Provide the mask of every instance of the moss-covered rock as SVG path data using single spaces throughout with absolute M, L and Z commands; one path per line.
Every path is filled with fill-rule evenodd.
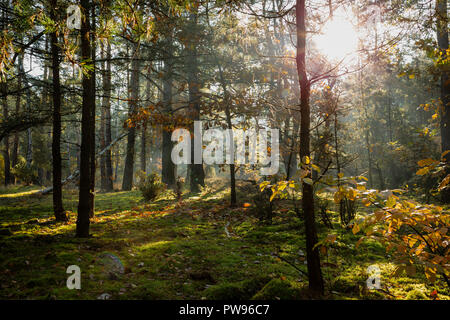
M 277 299 L 288 300 L 292 300 L 303 299 L 308 298 L 307 291 L 302 284 L 286 280 L 277 279 L 273 279 L 268 283 L 257 293 L 251 298 L 254 300 L 272 300 Z
M 406 298 L 408 300 L 423 300 L 427 299 L 427 297 L 424 293 L 424 292 L 417 289 L 415 289 L 408 292 Z
M 358 282 L 354 279 L 350 277 L 343 276 L 339 276 L 334 279 L 334 280 L 331 287 L 333 291 L 335 291 L 343 293 L 355 293 L 359 292 L 359 287 Z

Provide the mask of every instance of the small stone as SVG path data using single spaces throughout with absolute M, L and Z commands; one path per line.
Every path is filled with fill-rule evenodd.
M 100 295 L 96 298 L 99 300 L 107 300 L 111 298 L 111 295 L 108 293 L 104 293 Z

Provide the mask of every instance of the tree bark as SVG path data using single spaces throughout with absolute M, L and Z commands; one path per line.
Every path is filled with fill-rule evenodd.
M 190 16 L 190 33 L 191 31 L 190 39 L 193 39 L 187 43 L 187 71 L 188 79 L 189 99 L 189 103 L 191 114 L 191 118 L 193 122 L 199 120 L 200 120 L 200 109 L 201 111 L 199 88 L 200 90 L 200 84 L 198 71 L 197 48 L 198 36 L 196 31 L 197 25 L 197 13 L 192 13 Z M 191 164 L 189 164 L 189 175 L 190 191 L 196 193 L 200 192 L 200 186 L 205 186 L 203 164 L 194 164 L 194 156 L 195 144 L 191 142 Z M 192 124 L 191 128 L 191 132 L 193 132 L 194 127 Z
M 170 188 L 175 187 L 176 180 L 175 177 L 176 166 L 171 159 L 171 154 L 173 147 L 173 143 L 171 140 L 172 130 L 170 129 L 170 125 L 163 126 L 162 135 L 162 182 L 167 184 Z M 162 99 L 166 112 L 170 112 L 172 105 L 172 62 L 173 64 L 172 55 L 173 49 L 170 37 L 167 41 L 167 47 L 166 45 L 167 54 L 164 61 L 163 95 Z
M 90 181 L 91 177 L 90 172 L 91 150 L 91 121 L 95 121 L 92 117 L 91 109 L 95 108 L 95 93 L 92 78 L 92 72 L 90 68 L 83 74 L 82 83 L 82 109 L 81 140 L 80 163 L 79 199 L 76 232 L 76 237 L 89 237 L 90 215 L 91 208 L 90 193 Z M 81 56 L 82 60 L 89 64 L 88 60 L 92 58 L 90 38 L 89 34 L 90 28 L 89 10 L 91 4 L 90 0 L 81 0 L 81 9 L 83 16 L 81 27 Z
M 101 64 L 102 87 L 103 86 L 102 94 L 103 92 L 101 108 L 100 125 L 99 139 L 100 149 L 102 149 L 106 146 L 105 131 L 106 113 L 107 95 L 105 87 L 106 87 L 106 72 L 105 61 L 104 61 Z M 106 158 L 104 154 L 100 158 L 100 166 L 101 186 L 101 190 L 104 191 L 106 190 L 107 179 L 106 170 Z M 100 43 L 101 49 L 101 58 L 103 61 L 105 58 L 105 52 L 103 43 Z
M 112 90 L 111 81 L 111 45 L 108 40 L 106 51 L 106 74 L 104 90 L 105 100 L 104 108 L 105 114 L 105 144 L 106 146 L 110 145 L 112 140 L 111 123 L 111 94 Z M 109 192 L 113 191 L 113 181 L 112 154 L 111 149 L 108 149 L 104 155 L 105 161 L 106 181 L 105 187 L 105 191 Z
M 141 170 L 145 172 L 147 172 L 147 124 L 146 120 L 143 124 L 141 134 L 141 157 L 140 161 L 141 165 Z M 146 83 L 146 95 L 147 105 L 148 105 L 151 99 L 151 84 L 149 80 L 147 80 Z
M 306 19 L 305 0 L 296 0 L 297 53 L 296 59 L 300 90 L 300 111 L 301 115 L 300 132 L 300 157 L 304 163 L 306 157 L 310 158 L 310 106 L 309 102 L 310 92 L 310 83 L 307 78 L 306 67 Z M 306 238 L 307 264 L 309 283 L 309 289 L 313 292 L 322 295 L 324 292 L 324 286 L 320 263 L 319 247 L 313 248 L 318 241 L 315 223 L 314 202 L 313 186 L 303 181 L 302 186 L 303 195 L 302 198 L 302 208 L 305 220 Z
M 62 186 L 61 181 L 62 171 L 61 148 L 60 144 L 61 136 L 61 97 L 60 74 L 60 62 L 58 40 L 56 32 L 52 32 L 51 35 L 52 71 L 53 103 L 53 123 L 52 146 L 52 160 L 53 182 L 53 208 L 56 221 L 65 221 L 68 220 L 63 207 L 62 196 Z M 52 20 L 56 21 L 57 17 L 56 9 L 57 7 L 57 0 L 52 0 L 50 11 Z
M 13 168 L 17 165 L 18 161 L 19 138 L 19 135 L 17 131 L 14 135 L 13 142 L 13 147 L 11 157 L 11 167 Z M 21 100 L 21 93 L 18 94 L 17 93 L 15 111 L 17 115 L 20 112 Z M 22 76 L 20 72 L 19 71 L 18 78 L 18 85 L 17 89 L 20 93 L 22 86 Z M 11 183 L 14 184 L 16 183 L 16 178 L 12 175 L 11 179 Z M 18 63 L 23 63 L 23 54 L 21 54 Z M 45 78 L 45 71 L 44 73 L 44 80 Z
M 131 66 L 132 68 L 130 82 L 130 88 L 131 94 L 129 102 L 129 115 L 130 117 L 135 114 L 138 108 L 139 90 L 140 57 L 140 46 L 138 41 L 133 42 L 132 51 L 133 51 L 132 56 Z M 128 128 L 128 135 L 123 179 L 122 186 L 122 190 L 131 190 L 133 183 L 134 161 L 135 151 L 136 129 L 133 125 L 132 127 Z
M 96 99 L 95 95 L 96 89 L 96 74 L 95 70 L 96 62 L 96 49 L 95 40 L 96 24 L 95 1 L 93 1 L 91 5 L 92 30 L 89 34 L 91 41 L 91 56 L 93 67 L 92 73 L 90 78 L 93 92 L 93 103 L 91 108 L 90 135 L 90 142 L 91 146 L 90 151 L 90 192 L 89 196 L 90 204 L 90 210 L 89 215 L 91 218 L 94 217 L 95 209 L 95 184 L 96 162 L 95 152 L 96 146 L 95 133 Z
M 9 136 L 5 136 L 3 140 L 4 140 L 4 149 L 3 153 L 4 163 L 4 182 L 5 186 L 9 185 L 10 184 L 12 179 L 11 170 L 10 160 L 9 141 Z M 3 113 L 3 117 L 4 119 L 8 119 L 8 114 L 9 114 L 8 110 L 7 95 L 7 85 L 6 81 L 0 84 L 1 86 L 2 97 Z
M 12 178 L 10 164 L 9 140 L 9 136 L 5 136 L 3 140 L 4 140 L 4 149 L 3 153 L 4 163 L 4 182 L 5 186 L 10 185 Z M 0 89 L 2 96 L 3 118 L 8 120 L 8 104 L 7 99 L 8 91 L 6 79 L 0 83 Z M 8 21 L 7 16 L 8 3 L 4 1 L 3 4 L 4 4 L 2 12 L 1 31 L 5 30 L 7 26 Z
M 447 66 L 443 66 L 441 72 L 440 93 L 440 97 L 442 105 L 440 126 L 441 134 L 441 153 L 450 150 L 450 78 L 447 70 Z M 447 0 L 436 0 L 437 26 L 437 37 L 439 49 L 442 55 L 442 59 L 446 59 L 447 55 L 447 51 L 449 47 L 448 30 Z M 450 188 L 446 188 L 442 190 L 441 197 L 443 202 L 450 203 Z M 446 164 L 445 174 L 450 174 L 450 154 L 444 155 L 444 160 Z

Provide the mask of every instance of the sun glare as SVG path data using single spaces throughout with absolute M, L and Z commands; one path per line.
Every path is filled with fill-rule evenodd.
M 346 16 L 339 15 L 335 15 L 332 19 L 328 21 L 322 30 L 322 32 L 314 37 L 313 40 L 316 46 L 317 50 L 327 57 L 332 60 L 341 60 L 350 56 L 357 51 L 358 41 L 358 34 L 351 22 Z

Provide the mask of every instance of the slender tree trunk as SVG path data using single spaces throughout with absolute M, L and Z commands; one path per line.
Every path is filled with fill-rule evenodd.
M 372 188 L 373 188 L 373 171 L 372 156 L 372 152 L 370 144 L 369 135 L 369 127 L 367 127 L 365 131 L 365 139 L 367 152 L 368 158 L 368 173 L 369 187 Z
M 440 124 L 441 136 L 441 151 L 444 152 L 450 149 L 450 77 L 445 67 L 443 67 L 441 74 L 440 93 L 440 97 L 442 104 L 441 120 Z M 437 22 L 437 37 L 439 49 L 442 55 L 442 59 L 447 58 L 447 51 L 449 47 L 448 30 L 447 0 L 436 0 Z M 450 203 L 450 189 L 447 188 L 442 191 L 441 197 L 443 202 Z M 446 163 L 446 174 L 450 174 L 450 154 L 443 156 Z
M 109 41 L 107 41 L 106 56 L 106 80 L 104 88 L 104 95 L 106 96 L 104 108 L 105 106 L 105 145 L 110 145 L 112 140 L 111 123 L 111 92 L 112 94 L 111 85 L 111 45 Z M 112 153 L 111 149 L 108 149 L 105 154 L 105 164 L 106 178 L 105 191 L 109 192 L 113 191 L 113 184 L 114 176 L 113 178 L 112 157 Z
M 230 154 L 232 159 L 234 159 L 235 150 L 234 149 L 234 138 L 232 133 L 231 110 L 230 106 L 231 102 L 228 91 L 226 82 L 223 73 L 221 65 L 216 55 L 215 59 L 219 70 L 220 81 L 224 92 L 224 97 L 225 111 L 227 126 L 231 133 L 230 142 Z M 230 206 L 234 208 L 237 204 L 236 186 L 235 169 L 235 165 L 233 160 L 229 165 L 230 175 Z
M 218 68 L 220 81 L 223 91 L 223 101 L 225 108 L 226 121 L 228 129 L 230 129 L 231 136 L 230 137 L 230 151 L 231 159 L 235 160 L 234 159 L 235 150 L 234 149 L 234 139 L 232 130 L 231 111 L 231 100 L 228 92 L 227 83 L 223 73 L 222 66 L 217 55 L 214 55 L 215 61 Z M 236 186 L 235 171 L 235 165 L 233 160 L 229 165 L 230 175 L 230 206 L 234 208 L 237 204 Z
M 79 195 L 76 235 L 78 237 L 89 237 L 90 215 L 91 208 L 90 193 L 90 180 L 91 176 L 90 172 L 91 150 L 91 121 L 95 121 L 92 117 L 91 109 L 95 108 L 95 93 L 92 78 L 92 70 L 87 70 L 83 73 L 82 86 L 83 90 L 82 95 L 82 111 L 81 140 L 80 163 L 80 172 Z M 81 9 L 83 15 L 81 29 L 81 42 L 82 60 L 86 62 L 92 58 L 90 38 L 89 34 L 90 30 L 89 10 L 91 5 L 91 0 L 81 0 Z
M 9 136 L 5 136 L 3 140 L 4 140 L 4 149 L 3 153 L 4 163 L 4 182 L 5 186 L 9 185 L 10 184 L 12 180 L 10 160 L 9 141 Z M 0 84 L 1 86 L 2 99 L 3 111 L 3 117 L 4 119 L 8 119 L 9 113 L 8 111 L 7 94 L 8 93 L 6 80 Z
M 307 78 L 306 67 L 306 19 L 305 0 L 296 0 L 296 7 L 297 48 L 296 60 L 300 89 L 300 111 L 301 115 L 300 132 L 300 155 L 303 164 L 306 158 L 310 158 L 310 106 L 309 102 L 310 92 L 310 83 Z M 311 291 L 319 294 L 324 294 L 324 286 L 320 263 L 319 247 L 314 248 L 318 240 L 315 223 L 313 186 L 303 181 L 302 188 L 303 193 L 302 198 L 302 208 L 305 220 L 306 238 L 307 264 L 309 283 L 309 287 Z
M 4 162 L 4 181 L 5 187 L 12 182 L 12 177 L 10 167 L 10 161 L 9 140 L 9 136 L 5 136 L 3 140 L 4 146 L 3 154 Z M 2 96 L 3 119 L 8 119 L 8 105 L 7 98 L 8 92 L 7 83 L 7 79 L 4 79 L 4 81 L 0 82 L 0 89 Z M 8 2 L 4 1 L 3 2 L 1 27 L 2 32 L 7 28 L 8 20 L 7 10 L 9 7 Z
M 32 160 L 33 156 L 32 145 L 33 144 L 32 139 L 32 129 L 28 128 L 26 132 L 26 166 L 27 168 L 31 168 Z M 23 54 L 21 54 L 19 59 L 20 61 L 18 65 L 19 73 L 20 73 L 24 83 L 25 87 L 28 87 L 28 82 L 26 74 L 24 70 L 23 58 Z M 26 110 L 29 111 L 31 110 L 32 101 L 31 100 L 31 90 L 27 90 L 26 93 Z
M 200 90 L 200 84 L 198 71 L 197 48 L 198 37 L 197 28 L 197 13 L 192 13 L 190 16 L 190 37 L 191 41 L 187 45 L 187 71 L 189 87 L 189 104 L 191 108 L 191 117 L 192 121 L 200 120 L 200 109 L 201 111 L 199 88 Z M 191 163 L 189 166 L 189 175 L 190 191 L 196 193 L 200 192 L 200 186 L 205 186 L 203 164 L 194 164 L 195 143 L 191 143 Z M 191 132 L 193 132 L 193 124 L 191 127 Z
M 234 208 L 237 204 L 236 185 L 235 170 L 236 172 L 234 161 L 234 162 L 229 165 L 230 175 L 230 188 L 231 186 L 230 195 L 230 206 Z M 231 133 L 230 142 L 230 153 L 234 158 L 234 138 L 232 132 L 231 111 L 230 109 L 231 99 L 225 99 L 226 106 L 225 110 L 227 125 Z
M 45 85 L 42 92 L 41 102 L 44 106 L 48 107 L 50 104 L 50 99 L 49 90 L 47 85 Z M 51 169 L 46 168 L 44 171 L 43 178 L 44 184 L 47 185 L 47 183 L 53 183 L 52 178 Z M 49 64 L 50 62 L 44 60 L 44 70 L 43 79 L 46 83 L 50 78 Z M 48 149 L 52 148 L 51 147 L 51 143 L 52 139 L 51 134 L 52 129 L 50 127 L 46 128 L 48 131 L 46 144 Z M 45 37 L 45 52 L 49 52 L 50 46 L 51 36 L 47 34 Z
M 163 125 L 162 136 L 162 182 L 166 183 L 170 188 L 175 187 L 176 181 L 175 176 L 176 168 L 175 164 L 171 161 L 171 154 L 173 147 L 173 143 L 171 140 L 172 131 L 168 126 L 164 127 Z M 162 98 L 166 112 L 168 112 L 171 110 L 172 102 L 172 65 L 173 61 L 172 52 L 172 40 L 169 38 L 167 42 L 166 51 L 167 49 L 167 55 L 164 62 L 163 94 Z
M 141 133 L 141 157 L 140 161 L 141 165 L 141 170 L 145 172 L 147 172 L 147 122 L 144 122 Z M 146 82 L 146 97 L 147 103 L 148 105 L 151 98 L 151 87 L 150 82 L 148 79 Z
M 16 132 L 14 135 L 13 142 L 13 148 L 11 158 L 11 167 L 13 168 L 17 165 L 18 161 L 19 136 L 20 135 Z M 16 99 L 16 103 L 15 110 L 16 114 L 18 114 L 20 110 L 21 102 L 21 96 L 20 91 L 22 87 L 22 76 L 20 72 L 19 71 L 18 78 L 18 92 Z M 16 178 L 12 175 L 11 182 L 12 184 L 16 183 Z M 23 63 L 23 54 L 22 54 L 20 59 L 19 59 L 18 63 Z M 44 73 L 44 80 L 45 78 L 45 71 Z
M 62 196 L 62 186 L 61 182 L 62 170 L 62 165 L 60 144 L 61 134 L 61 97 L 60 74 L 60 64 L 58 40 L 56 32 L 52 32 L 51 35 L 52 70 L 53 74 L 52 78 L 53 96 L 53 123 L 52 146 L 52 160 L 53 182 L 53 208 L 56 221 L 65 221 L 68 220 L 63 207 Z M 51 13 L 51 18 L 55 21 L 57 18 L 57 13 L 55 12 L 57 7 L 57 0 L 52 0 L 50 9 Z
M 131 65 L 132 69 L 131 73 L 130 84 L 131 96 L 129 102 L 129 117 L 136 113 L 138 108 L 139 90 L 140 56 L 140 45 L 138 41 L 133 42 L 132 51 L 132 58 Z M 123 179 L 122 186 L 122 190 L 131 190 L 133 183 L 134 161 L 135 151 L 136 129 L 133 125 L 132 127 L 128 128 L 128 136 L 126 152 L 126 157 L 125 162 Z
M 141 136 L 141 170 L 145 172 L 147 171 L 147 164 L 146 160 L 147 156 L 147 150 L 146 146 L 147 142 L 147 125 L 145 122 L 142 127 Z
M 107 101 L 107 95 L 110 93 L 106 93 L 106 69 L 105 65 L 106 65 L 105 60 L 101 64 L 102 87 L 103 86 L 102 94 L 103 92 L 101 108 L 100 127 L 99 141 L 100 145 L 100 149 L 105 148 L 106 144 L 105 133 L 105 129 Z M 107 179 L 106 168 L 106 156 L 102 155 L 100 158 L 100 164 L 101 186 L 101 190 L 104 191 L 106 190 Z M 103 42 L 100 44 L 101 48 L 101 58 L 103 61 L 105 58 L 105 52 Z
M 91 85 L 93 89 L 93 104 L 91 109 L 90 134 L 91 145 L 90 152 L 90 192 L 89 196 L 90 204 L 90 212 L 89 214 L 91 218 L 94 217 L 95 209 L 95 185 L 96 163 L 96 144 L 95 133 L 96 99 L 95 95 L 96 89 L 96 74 L 95 70 L 96 62 L 96 44 L 95 46 L 96 36 L 95 34 L 96 30 L 96 11 L 95 1 L 93 1 L 91 6 L 92 30 L 89 34 L 91 38 L 91 49 L 93 68 L 90 79 L 92 83 Z

